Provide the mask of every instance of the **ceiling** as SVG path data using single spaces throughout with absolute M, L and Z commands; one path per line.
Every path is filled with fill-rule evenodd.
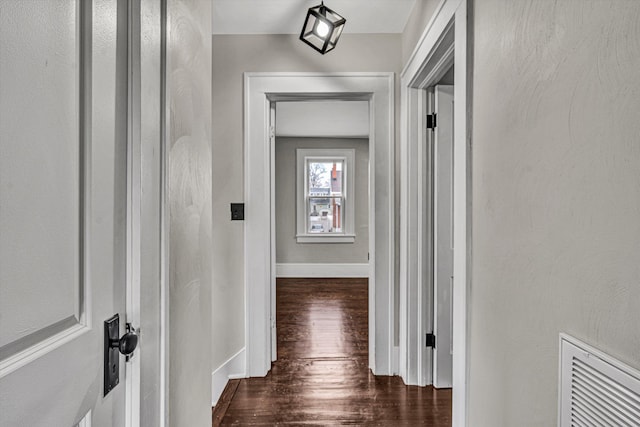
M 308 8 L 321 4 L 319 0 L 213 0 L 213 34 L 299 34 L 305 18 Z M 346 18 L 345 33 L 401 33 L 404 28 L 416 0 L 326 0 L 325 5 Z

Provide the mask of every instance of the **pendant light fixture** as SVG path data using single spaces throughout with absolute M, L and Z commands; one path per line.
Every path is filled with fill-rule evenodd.
M 320 5 L 313 7 L 309 9 L 299 39 L 306 43 L 322 54 L 324 54 L 334 49 L 343 30 L 346 20 L 341 16 L 332 10 L 325 6 L 323 0 Z

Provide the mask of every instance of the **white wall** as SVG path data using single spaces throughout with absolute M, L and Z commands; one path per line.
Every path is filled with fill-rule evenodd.
M 435 12 L 441 0 L 416 0 L 416 1 L 404 29 L 402 36 L 402 62 L 404 66 L 410 58 L 417 43 L 422 35 L 427 24 Z
M 356 138 L 369 137 L 369 101 L 341 101 L 325 100 L 323 101 L 300 101 L 276 102 L 276 136 L 293 137 L 345 137 Z
M 168 39 L 167 67 L 169 114 L 168 156 L 169 218 L 170 226 L 169 255 L 170 341 L 169 410 L 171 426 L 202 426 L 211 424 L 211 339 L 212 227 L 211 208 L 212 204 L 211 117 L 211 2 L 207 0 L 168 0 Z
M 311 138 L 277 137 L 275 152 L 276 222 L 276 263 L 347 263 L 367 264 L 369 248 L 369 217 L 368 213 L 369 171 L 368 165 L 369 155 L 369 140 L 360 138 Z M 296 199 L 297 193 L 296 152 L 298 148 L 351 148 L 355 150 L 355 173 L 354 182 L 355 194 L 350 196 L 355 203 L 355 215 L 354 230 L 356 235 L 354 243 L 296 243 Z
M 629 0 L 565 0 L 554 2 L 527 0 L 485 0 L 475 2 L 473 103 L 472 248 L 470 343 L 469 426 L 556 426 L 558 332 L 563 331 L 576 336 L 636 368 L 640 368 L 640 102 L 640 2 Z

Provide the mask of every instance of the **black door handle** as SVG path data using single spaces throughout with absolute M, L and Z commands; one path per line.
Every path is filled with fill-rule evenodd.
M 118 340 L 112 341 L 110 346 L 113 348 L 118 348 L 119 352 L 123 355 L 127 356 L 127 360 L 137 347 L 139 339 L 137 332 L 131 325 L 130 323 L 126 323 L 126 333 Z

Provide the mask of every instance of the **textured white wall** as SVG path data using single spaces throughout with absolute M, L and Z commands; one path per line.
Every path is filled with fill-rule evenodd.
M 402 60 L 403 66 L 409 60 L 417 43 L 424 32 L 426 26 L 435 12 L 441 0 L 416 0 L 402 34 Z
M 169 271 L 170 277 L 170 426 L 203 426 L 211 423 L 211 344 L 212 224 L 211 211 L 212 201 L 211 118 L 211 0 L 168 0 L 168 23 L 169 31 L 167 69 L 169 106 L 168 168 L 170 239 L 169 247 L 170 259 Z
M 537 1 L 485 0 L 475 2 L 473 105 L 473 152 L 472 271 L 471 284 L 469 426 L 556 426 L 558 351 L 558 333 L 564 330 L 640 369 L 640 105 L 640 2 L 632 0 L 585 0 Z

